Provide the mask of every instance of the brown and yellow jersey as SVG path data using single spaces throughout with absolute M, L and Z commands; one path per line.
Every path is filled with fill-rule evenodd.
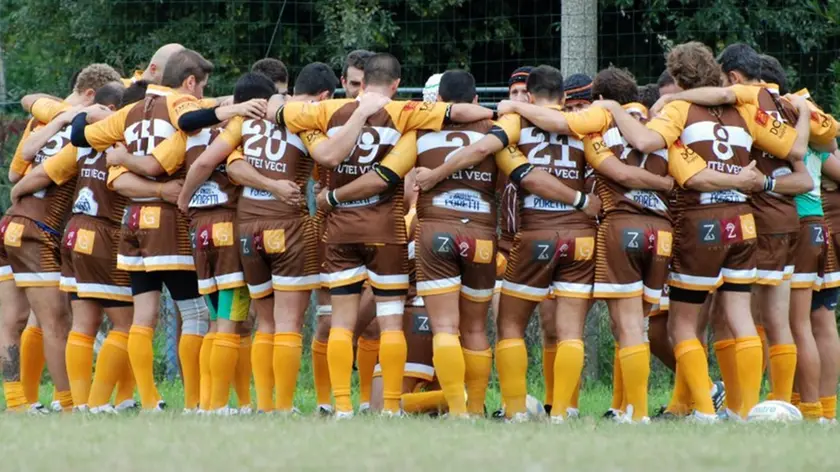
M 239 116 L 231 119 L 219 137 L 235 148 L 241 146 L 241 153 L 233 153 L 228 160 L 228 164 L 243 158 L 261 174 L 273 180 L 289 180 L 295 182 L 301 189 L 305 189 L 309 178 L 313 171 L 313 162 L 309 157 L 309 146 L 313 146 L 325 138 L 319 131 L 303 132 L 299 135 L 289 132 L 285 127 L 277 125 L 267 120 L 244 119 Z M 303 217 L 309 214 L 305 201 L 293 207 L 279 200 L 271 192 L 244 185 L 237 209 L 239 218 L 292 217 Z
M 595 183 L 595 191 L 601 200 L 603 213 L 620 212 L 630 214 L 648 214 L 661 217 L 670 218 L 667 203 L 669 197 L 665 193 L 640 189 L 630 189 L 598 173 L 599 168 L 608 157 L 614 156 L 626 165 L 641 168 L 653 174 L 663 176 L 668 175 L 668 164 L 667 153 L 665 149 L 648 154 L 643 154 L 629 145 L 613 121 L 604 133 L 592 133 L 583 139 L 587 161 L 596 170 Z M 642 104 L 631 103 L 622 106 L 630 115 L 643 123 L 648 122 L 648 111 Z
M 488 228 L 494 228 L 496 224 L 496 192 L 498 168 L 494 159 L 488 158 L 474 167 L 456 172 L 428 191 L 420 194 L 417 207 L 419 216 L 423 220 L 447 221 L 468 219 Z M 483 138 L 493 125 L 490 120 L 466 124 L 453 124 L 445 126 L 442 131 L 417 131 L 417 166 L 432 169 L 439 167 L 461 148 L 474 143 Z
M 747 203 L 747 195 L 740 191 L 733 189 L 705 192 L 690 190 L 683 187 L 690 178 L 706 168 L 726 174 L 737 174 L 749 163 L 751 150 L 755 146 L 775 156 L 788 156 L 796 139 L 796 131 L 753 105 L 706 107 L 691 104 L 684 101 L 674 101 L 665 106 L 661 114 L 651 120 L 647 126 L 661 135 L 669 147 L 669 172 L 681 187 L 677 191 L 676 204 L 680 210 L 700 205 L 705 208 Z
M 410 170 L 416 157 L 416 136 L 405 134 L 420 129 L 441 130 L 449 104 L 393 101 L 369 117 L 351 154 L 340 164 L 329 172 L 327 180 L 329 190 L 345 186 L 378 166 L 384 166 L 402 177 Z M 406 236 L 402 198 L 403 192 L 402 184 L 381 194 L 357 201 L 341 202 L 326 220 L 325 240 L 334 243 L 406 243 Z M 358 100 L 342 99 L 312 103 L 296 102 L 287 104 L 283 111 L 283 121 L 290 131 L 320 130 L 330 136 L 334 136 L 349 119 L 358 106 Z

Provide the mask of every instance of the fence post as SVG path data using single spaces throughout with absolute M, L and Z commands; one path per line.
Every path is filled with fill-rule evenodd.
M 179 316 L 172 298 L 167 290 L 162 292 L 160 305 L 161 309 L 161 314 L 160 319 L 164 329 L 165 343 L 165 376 L 167 380 L 174 380 L 181 375 L 178 354 L 178 340 Z

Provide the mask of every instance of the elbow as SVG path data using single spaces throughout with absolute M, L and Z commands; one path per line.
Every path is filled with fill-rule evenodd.
M 787 156 L 788 160 L 794 161 L 803 159 L 806 153 L 807 149 L 807 145 L 803 144 L 797 143 L 791 150 Z
M 20 181 L 22 177 L 22 175 L 14 171 L 10 170 L 8 174 L 8 179 L 10 183 L 14 184 Z
M 638 139 L 637 145 L 635 146 L 638 151 L 645 154 L 651 153 L 657 151 L 662 147 L 661 144 L 662 144 L 660 140 L 653 137 L 644 136 L 644 137 Z

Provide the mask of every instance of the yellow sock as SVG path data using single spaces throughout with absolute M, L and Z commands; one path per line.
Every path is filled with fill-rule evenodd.
M 776 345 L 770 346 L 769 353 L 769 357 L 771 384 L 771 396 L 773 400 L 791 402 L 791 397 L 796 368 L 796 362 L 797 350 L 795 344 L 787 344 L 783 345 Z
M 832 420 L 836 418 L 836 411 L 837 397 L 835 394 L 834 396 L 822 397 L 820 399 L 822 410 L 822 417 L 827 419 Z
M 203 336 L 188 334 L 182 334 L 179 343 L 179 357 L 183 379 L 184 391 L 184 405 L 186 409 L 195 409 L 199 407 L 200 393 L 200 353 L 203 340 Z
M 378 360 L 378 356 L 380 347 L 380 342 L 378 339 L 372 340 L 360 337 L 358 341 L 356 356 L 356 363 L 358 371 L 360 392 L 359 399 L 359 403 L 370 403 L 373 376 L 375 366 Z
M 336 410 L 340 412 L 353 412 L 351 398 L 351 382 L 353 358 L 353 350 L 352 343 L 353 333 L 349 330 L 341 328 L 330 328 L 327 351 L 329 375 L 335 400 Z
M 251 352 L 251 360 L 255 387 L 257 398 L 257 410 L 264 412 L 269 412 L 273 410 L 272 392 L 274 386 L 273 365 L 274 335 L 270 333 L 256 332 Z
M 738 338 L 736 341 L 736 355 L 737 359 L 736 363 L 738 370 L 738 382 L 741 392 L 741 405 L 740 416 L 745 419 L 749 412 L 759 401 L 762 376 L 762 372 L 761 368 L 763 355 L 761 339 L 757 336 Z
M 762 354 L 762 362 L 761 369 L 762 375 L 765 371 L 768 363 L 768 359 L 765 355 L 766 352 L 767 354 L 768 340 L 765 329 L 763 325 L 756 325 L 756 330 L 761 342 Z
M 383 384 L 383 396 L 384 402 L 383 411 L 398 412 L 400 407 L 400 398 L 402 394 L 402 385 L 407 355 L 407 345 L 403 330 L 389 330 L 381 332 L 379 361 L 381 368 L 381 373 Z
M 579 408 L 579 400 L 581 385 L 581 380 L 582 379 L 578 378 L 572 397 L 569 407 L 577 409 Z
M 93 382 L 87 404 L 91 407 L 98 407 L 107 404 L 118 381 L 125 371 L 130 371 L 127 348 L 128 334 L 111 330 L 107 336 L 98 354 Z M 116 403 L 120 403 L 119 398 Z
M 578 384 L 583 369 L 584 357 L 584 344 L 582 340 L 578 339 L 573 339 L 569 340 L 561 341 L 557 344 L 557 357 L 555 361 L 555 379 L 554 398 L 552 402 L 552 416 L 565 417 L 570 406 L 575 389 Z
M 694 403 L 694 408 L 700 413 L 711 415 L 716 413 L 711 398 L 709 384 L 708 363 L 703 345 L 696 338 L 681 342 L 675 346 L 675 355 L 679 368 L 684 376 L 685 381 L 688 388 L 691 393 L 691 397 Z
M 127 344 L 131 368 L 134 374 L 140 396 L 143 409 L 155 409 L 160 396 L 155 385 L 153 369 L 154 362 L 153 349 L 153 338 L 154 332 L 153 328 L 135 325 L 131 327 Z
M 121 369 L 121 374 L 117 382 L 115 398 L 115 404 L 118 405 L 127 400 L 134 400 L 134 395 L 136 384 L 136 382 L 127 357 L 126 358 L 125 368 Z M 126 357 L 128 354 L 126 350 Z M 127 333 L 126 335 L 126 341 L 127 339 Z M 161 400 L 160 396 L 158 399 Z
M 234 382 L 234 386 L 238 402 L 240 408 L 251 405 L 251 377 L 252 373 L 251 356 L 252 342 L 250 334 L 240 336 L 240 341 L 239 354 L 235 372 Z
M 714 343 L 714 348 L 721 374 L 726 390 L 726 404 L 727 408 L 735 413 L 740 414 L 742 400 L 740 382 L 736 357 L 736 342 L 732 339 L 726 339 Z
M 447 333 L 438 333 L 433 336 L 433 362 L 436 374 L 447 402 L 449 413 L 455 416 L 465 415 L 467 411 L 464 393 L 465 385 L 465 365 L 464 356 L 458 335 Z
M 479 416 L 484 414 L 486 392 L 491 374 L 492 366 L 492 352 L 489 348 L 483 351 L 476 351 L 463 349 L 465 368 L 465 384 L 467 392 L 467 410 L 469 414 Z
M 820 401 L 812 403 L 806 403 L 804 402 L 800 404 L 799 408 L 805 420 L 816 421 L 823 417 L 822 405 Z
M 515 413 L 524 413 L 526 409 L 526 398 L 527 394 L 526 381 L 528 358 L 524 338 L 512 338 L 499 341 L 496 348 L 496 366 L 499 379 L 500 388 L 503 398 L 506 415 L 510 419 Z
M 446 400 L 444 396 L 443 391 L 439 390 L 434 391 L 403 394 L 401 399 L 402 405 L 402 409 L 407 413 L 424 413 L 438 411 L 443 411 L 446 407 Z
M 620 358 L 620 348 L 618 343 L 616 342 L 614 346 L 613 371 L 613 391 L 612 396 L 611 409 L 621 411 L 624 405 L 624 383 L 622 375 L 622 368 Z
M 25 407 L 29 403 L 24 393 L 23 387 L 20 381 L 3 381 L 3 387 L 6 404 L 7 409 L 11 411 L 19 410 Z
M 71 391 L 55 391 L 55 400 L 58 401 L 63 411 L 67 412 L 72 410 L 74 404 Z
M 790 403 L 798 408 L 800 407 L 801 403 L 801 401 L 800 394 L 796 392 L 793 392 L 791 396 L 791 401 Z
M 327 343 L 321 342 L 313 338 L 311 346 L 313 379 L 316 396 L 317 405 L 331 405 L 331 392 L 330 373 L 327 361 Z
M 211 364 L 212 352 L 216 336 L 216 332 L 210 332 L 204 336 L 199 356 L 200 372 L 200 390 L 199 409 L 205 411 L 211 409 L 211 395 L 213 382 Z
M 291 332 L 275 333 L 274 339 L 273 364 L 276 394 L 275 409 L 280 412 L 292 410 L 298 375 L 300 368 L 302 353 L 302 334 Z
M 231 386 L 233 381 L 238 360 L 240 344 L 240 336 L 235 333 L 225 333 L 217 332 L 214 337 L 214 344 L 211 350 L 209 364 L 211 391 L 208 410 L 216 410 L 228 406 Z
M 648 343 L 644 343 L 637 345 L 620 349 L 619 353 L 626 403 L 633 406 L 633 420 L 638 421 L 648 416 L 648 384 L 650 373 L 650 352 Z
M 21 337 L 20 352 L 20 379 L 26 398 L 28 404 L 39 402 L 39 388 L 45 364 L 45 359 L 43 337 L 43 333 L 41 328 L 33 326 L 27 326 L 22 333 Z
M 549 404 L 553 401 L 554 385 L 554 364 L 556 357 L 556 345 L 549 346 L 543 345 L 542 353 L 543 357 L 543 366 L 542 364 L 545 389 L 544 403 Z
M 87 405 L 90 393 L 92 377 L 93 361 L 93 352 L 94 338 L 90 336 L 72 330 L 69 334 L 65 350 L 66 366 L 72 399 L 74 405 Z

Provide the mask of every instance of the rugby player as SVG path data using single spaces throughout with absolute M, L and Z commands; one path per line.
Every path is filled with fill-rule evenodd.
M 451 121 L 466 122 L 489 118 L 492 114 L 489 110 L 470 104 L 427 104 L 393 101 L 366 120 L 366 125 L 352 154 L 340 156 L 338 167 L 330 172 L 329 185 L 332 190 L 352 181 L 372 169 L 374 163 L 380 164 L 374 171 L 389 183 L 387 192 L 361 201 L 333 201 L 337 207 L 326 220 L 325 236 L 326 254 L 323 268 L 331 288 L 333 315 L 328 347 L 329 368 L 338 418 L 349 418 L 353 413 L 350 397 L 350 376 L 352 369 L 352 340 L 358 314 L 359 300 L 364 280 L 369 280 L 376 298 L 378 320 L 382 331 L 379 356 L 384 384 L 384 413 L 391 415 L 399 413 L 399 400 L 406 353 L 405 340 L 402 330 L 402 318 L 408 281 L 405 269 L 406 247 L 401 192 L 396 191 L 408 169 L 398 156 L 386 161 L 382 160 L 396 144 L 402 134 L 417 129 L 440 129 L 448 117 Z M 269 112 L 276 122 L 295 132 L 312 129 L 334 134 L 348 121 L 357 105 L 354 100 L 327 100 L 315 105 L 302 103 L 276 104 L 276 113 L 270 103 Z M 387 54 L 376 54 L 366 61 L 362 89 L 366 93 L 378 93 L 390 98 L 396 92 L 400 79 L 400 64 L 394 57 Z M 382 228 L 380 232 L 369 231 L 371 227 Z
M 265 58 L 255 62 L 251 67 L 251 72 L 263 74 L 271 80 L 275 85 L 276 93 L 283 95 L 288 93 L 289 74 L 286 65 L 278 59 L 270 58 Z
M 675 253 L 670 282 L 670 331 L 679 370 L 683 370 L 696 409 L 694 416 L 698 421 L 717 421 L 708 387 L 708 368 L 705 351 L 696 334 L 700 308 L 710 291 L 717 289 L 729 327 L 736 339 L 735 354 L 741 397 L 740 409 L 736 413 L 743 417 L 757 403 L 761 379 L 761 343 L 751 317 L 749 290 L 757 278 L 755 254 L 757 237 L 754 219 L 744 191 L 752 189 L 759 174 L 754 172 L 749 153 L 753 145 L 777 157 L 797 159 L 804 154 L 809 135 L 808 116 L 800 116 L 795 130 L 751 104 L 708 108 L 683 101 L 672 101 L 645 127 L 614 103 L 604 102 L 629 143 L 644 153 L 669 146 L 669 171 L 681 187 L 678 191 Z M 721 70 L 707 46 L 694 42 L 678 46 L 670 52 L 667 60 L 669 72 L 683 90 L 721 85 Z M 799 112 L 807 110 L 805 100 L 797 100 Z
M 372 51 L 364 50 L 354 50 L 347 55 L 340 79 L 341 85 L 344 89 L 346 98 L 356 99 L 362 89 L 362 84 L 364 76 L 365 66 L 368 59 L 375 55 Z
M 182 51 L 185 48 L 181 45 L 176 43 L 170 43 L 161 47 L 155 52 L 144 70 L 135 70 L 132 77 L 120 79 L 126 88 L 138 81 L 143 81 L 152 84 L 161 84 L 164 72 L 164 68 L 172 54 Z
M 24 196 L 15 202 L 7 212 L 8 217 L 0 230 L 3 234 L 3 244 L 15 277 L 15 284 L 24 290 L 43 334 L 45 359 L 56 389 L 56 398 L 62 409 L 69 410 L 73 404 L 68 381 L 65 360 L 65 349 L 69 328 L 68 306 L 66 296 L 59 290 L 60 278 L 60 242 L 62 225 L 70 212 L 75 185 L 58 187 L 53 185 L 41 192 Z M 47 99 L 38 100 L 33 103 L 33 114 L 38 122 L 47 123 L 41 137 L 33 137 L 41 145 L 33 157 L 28 169 L 36 168 L 50 157 L 55 155 L 70 141 L 70 127 L 65 118 L 49 125 L 58 113 L 76 105 L 89 105 L 93 101 L 96 91 L 108 83 L 121 79 L 115 70 L 105 64 L 95 64 L 85 68 L 78 76 L 73 94 L 62 103 Z M 22 398 L 15 398 L 15 387 L 23 385 L 7 382 L 13 401 L 10 408 L 20 408 Z M 12 372 L 12 366 L 7 364 L 3 371 Z M 19 357 L 8 361 L 20 362 Z M 19 372 L 20 366 L 14 365 L 15 370 Z M 36 376 L 40 380 L 40 370 Z

